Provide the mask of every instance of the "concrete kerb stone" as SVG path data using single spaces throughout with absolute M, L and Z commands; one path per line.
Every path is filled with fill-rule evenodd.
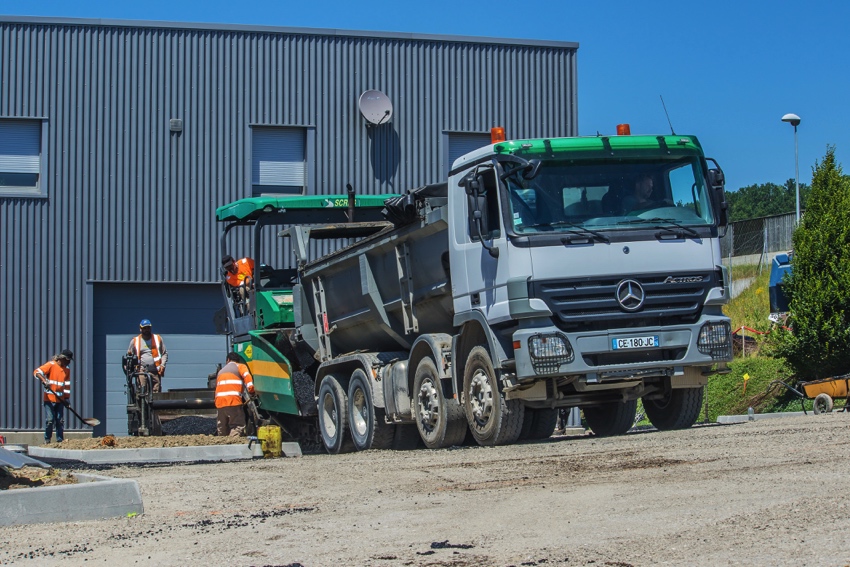
M 805 414 L 802 412 L 782 412 L 776 413 L 753 414 L 753 416 L 745 415 L 730 415 L 718 416 L 717 423 L 724 424 L 731 424 L 744 423 L 751 421 L 775 418 L 801 416 Z
M 69 450 L 41 447 L 29 447 L 29 456 L 53 459 L 78 461 L 90 464 L 158 463 L 212 462 L 242 460 L 249 460 L 253 458 L 252 452 L 246 444 L 179 447 L 77 450 Z
M 65 485 L 5 490 L 0 493 L 0 526 L 7 526 L 40 523 L 82 521 L 125 516 L 133 514 L 142 514 L 144 510 L 140 491 L 137 481 L 130 479 L 114 479 L 101 476 L 85 474 L 74 474 L 79 483 Z

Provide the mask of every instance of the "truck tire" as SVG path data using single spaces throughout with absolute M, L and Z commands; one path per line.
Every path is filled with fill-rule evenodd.
M 319 415 L 319 427 L 323 443 L 327 451 L 332 454 L 350 452 L 355 448 L 348 432 L 348 402 L 346 393 L 333 375 L 324 376 L 320 386 L 318 403 Z
M 817 415 L 832 412 L 834 405 L 833 399 L 829 395 L 825 393 L 819 393 L 815 398 L 813 404 L 813 413 Z
M 364 371 L 358 368 L 352 374 L 348 391 L 348 413 L 351 436 L 356 450 L 360 451 L 372 448 L 377 449 L 387 449 L 391 447 L 394 435 L 395 426 L 385 423 L 383 412 L 374 406 L 371 385 Z
M 533 409 L 526 406 L 522 429 L 519 440 L 539 440 L 549 438 L 554 432 L 557 423 L 558 415 L 558 408 L 543 408 Z
M 673 389 L 664 399 L 657 399 L 643 400 L 643 406 L 647 417 L 654 427 L 660 430 L 673 430 L 689 428 L 696 422 L 702 407 L 704 387 L 697 388 Z
M 489 354 L 486 348 L 479 345 L 471 350 L 465 363 L 463 376 L 464 408 L 469 428 L 478 444 L 484 446 L 506 445 L 517 441 L 522 429 L 525 407 L 520 400 L 506 400 L 501 388 Z
M 584 408 L 584 415 L 588 425 L 595 435 L 599 437 L 603 437 L 619 435 L 626 433 L 633 426 L 637 405 L 637 400 L 632 400 L 625 402 L 615 402 L 593 407 Z
M 445 397 L 438 370 L 434 361 L 431 357 L 424 357 L 417 366 L 414 378 L 412 406 L 418 432 L 425 446 L 430 449 L 438 449 L 462 444 L 467 430 L 467 425 L 462 408 L 456 399 Z

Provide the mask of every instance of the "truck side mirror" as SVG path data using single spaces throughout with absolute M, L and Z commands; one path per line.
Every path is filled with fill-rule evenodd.
M 715 160 L 711 158 L 706 158 L 707 161 L 713 163 L 714 167 L 708 169 L 708 180 L 710 187 L 711 198 L 717 212 L 718 226 L 722 228 L 728 226 L 728 205 L 725 196 L 725 176 L 722 170 Z
M 469 215 L 469 233 L 473 240 L 477 239 L 493 258 L 498 257 L 499 252 L 498 248 L 491 246 L 486 243 L 484 234 L 490 224 L 488 215 L 487 194 L 486 185 L 482 175 L 474 172 L 464 178 L 461 185 L 464 185 L 467 194 Z

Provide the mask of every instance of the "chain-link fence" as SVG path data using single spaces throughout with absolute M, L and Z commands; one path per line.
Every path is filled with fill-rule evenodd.
M 724 265 L 731 267 L 735 265 L 758 265 L 760 271 L 768 267 L 776 253 L 792 250 L 792 234 L 796 224 L 795 213 L 791 213 L 736 222 L 729 225 L 727 233 L 720 241 Z

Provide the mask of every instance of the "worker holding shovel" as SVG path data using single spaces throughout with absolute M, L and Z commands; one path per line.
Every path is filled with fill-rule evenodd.
M 45 443 L 50 443 L 53 431 L 55 426 L 57 442 L 62 442 L 64 437 L 64 424 L 63 413 L 70 396 L 70 372 L 69 365 L 73 359 L 73 352 L 65 348 L 51 360 L 34 370 L 33 375 L 44 384 L 43 402 L 47 416 L 45 430 Z

